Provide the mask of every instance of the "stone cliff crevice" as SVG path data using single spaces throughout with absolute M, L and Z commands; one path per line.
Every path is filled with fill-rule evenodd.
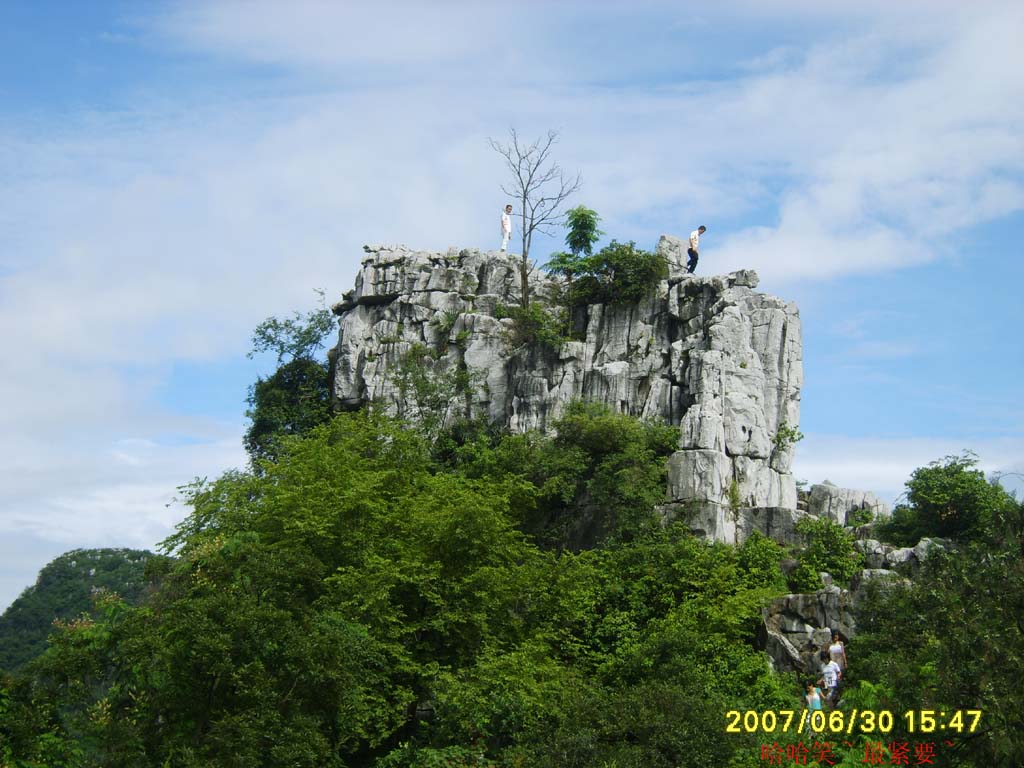
M 709 538 L 737 543 L 754 530 L 786 539 L 798 514 L 796 487 L 791 471 L 792 447 L 775 441 L 780 425 L 798 425 L 802 367 L 801 330 L 797 306 L 755 290 L 759 278 L 751 270 L 707 278 L 684 274 L 685 244 L 676 238 L 663 235 L 657 249 L 670 263 L 670 276 L 647 298 L 634 304 L 597 304 L 575 310 L 573 321 L 582 338 L 554 349 L 540 345 L 513 348 L 509 342 L 512 320 L 497 318 L 499 305 L 515 305 L 519 300 L 518 257 L 469 249 L 442 253 L 414 251 L 403 246 L 368 246 L 354 287 L 334 309 L 340 320 L 339 342 L 333 351 L 335 400 L 344 407 L 356 407 L 373 399 L 396 413 L 415 413 L 415 406 L 395 382 L 403 357 L 418 344 L 430 351 L 439 369 L 463 366 L 480 379 L 464 408 L 453 408 L 441 418 L 449 420 L 468 412 L 514 431 L 548 430 L 572 399 L 602 402 L 615 411 L 672 424 L 680 428 L 680 449 L 670 459 L 665 514 L 685 514 L 692 527 Z M 560 288 L 556 281 L 534 267 L 529 275 L 535 300 L 550 303 Z M 743 509 L 733 508 L 737 491 Z

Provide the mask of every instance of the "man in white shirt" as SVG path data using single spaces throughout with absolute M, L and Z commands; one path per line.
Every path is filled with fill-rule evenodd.
M 822 665 L 822 679 L 827 698 L 832 708 L 834 708 L 838 702 L 838 685 L 841 678 L 841 670 L 838 664 L 828 656 L 827 652 L 822 654 L 822 660 L 828 659 L 828 661 Z
M 501 216 L 502 244 L 501 249 L 502 253 L 506 251 L 511 235 L 512 226 L 511 217 L 512 211 L 513 209 L 511 204 L 505 206 L 504 211 Z
M 698 260 L 699 237 L 706 232 L 706 227 L 702 225 L 697 229 L 690 233 L 689 240 L 689 247 L 687 251 L 688 255 L 687 272 L 692 274 L 695 270 Z

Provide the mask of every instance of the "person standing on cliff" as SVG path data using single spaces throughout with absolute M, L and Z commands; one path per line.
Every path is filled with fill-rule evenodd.
M 512 226 L 511 216 L 513 208 L 511 204 L 505 206 L 504 210 L 501 216 L 501 220 L 502 242 L 501 251 L 505 253 L 511 236 Z
M 698 260 L 699 239 L 706 231 L 706 227 L 702 225 L 697 229 L 690 233 L 689 240 L 689 247 L 687 251 L 688 256 L 687 273 L 692 274 L 695 270 Z

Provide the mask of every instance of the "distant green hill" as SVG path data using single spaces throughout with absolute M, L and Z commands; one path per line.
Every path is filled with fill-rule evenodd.
M 145 551 L 126 549 L 79 549 L 59 556 L 40 571 L 36 584 L 26 589 L 0 617 L 0 670 L 14 671 L 43 651 L 54 620 L 70 618 L 91 610 L 93 591 L 101 589 L 115 591 L 131 604 L 139 604 L 147 589 L 148 583 L 145 573 L 147 562 L 164 557 Z

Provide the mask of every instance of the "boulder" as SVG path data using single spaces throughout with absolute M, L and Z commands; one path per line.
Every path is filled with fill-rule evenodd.
M 873 539 L 855 540 L 854 545 L 865 556 L 865 562 L 869 569 L 878 569 L 893 570 L 899 568 L 916 570 L 934 548 L 943 549 L 949 546 L 949 541 L 941 539 L 923 538 L 913 547 L 896 547 Z
M 849 638 L 856 633 L 856 624 L 852 609 L 854 599 L 850 592 L 833 584 L 813 593 L 785 595 L 772 601 L 762 610 L 763 626 L 759 634 L 759 646 L 767 652 L 775 669 L 782 671 L 796 671 L 802 674 L 817 674 L 820 668 L 818 654 L 829 642 L 833 632 L 838 631 L 843 638 Z
M 891 511 L 888 505 L 881 501 L 872 492 L 841 488 L 826 480 L 811 487 L 808 496 L 808 511 L 813 515 L 830 519 L 842 526 L 850 525 L 849 515 L 853 512 L 865 509 L 870 510 L 876 519 L 884 519 L 891 516 Z

